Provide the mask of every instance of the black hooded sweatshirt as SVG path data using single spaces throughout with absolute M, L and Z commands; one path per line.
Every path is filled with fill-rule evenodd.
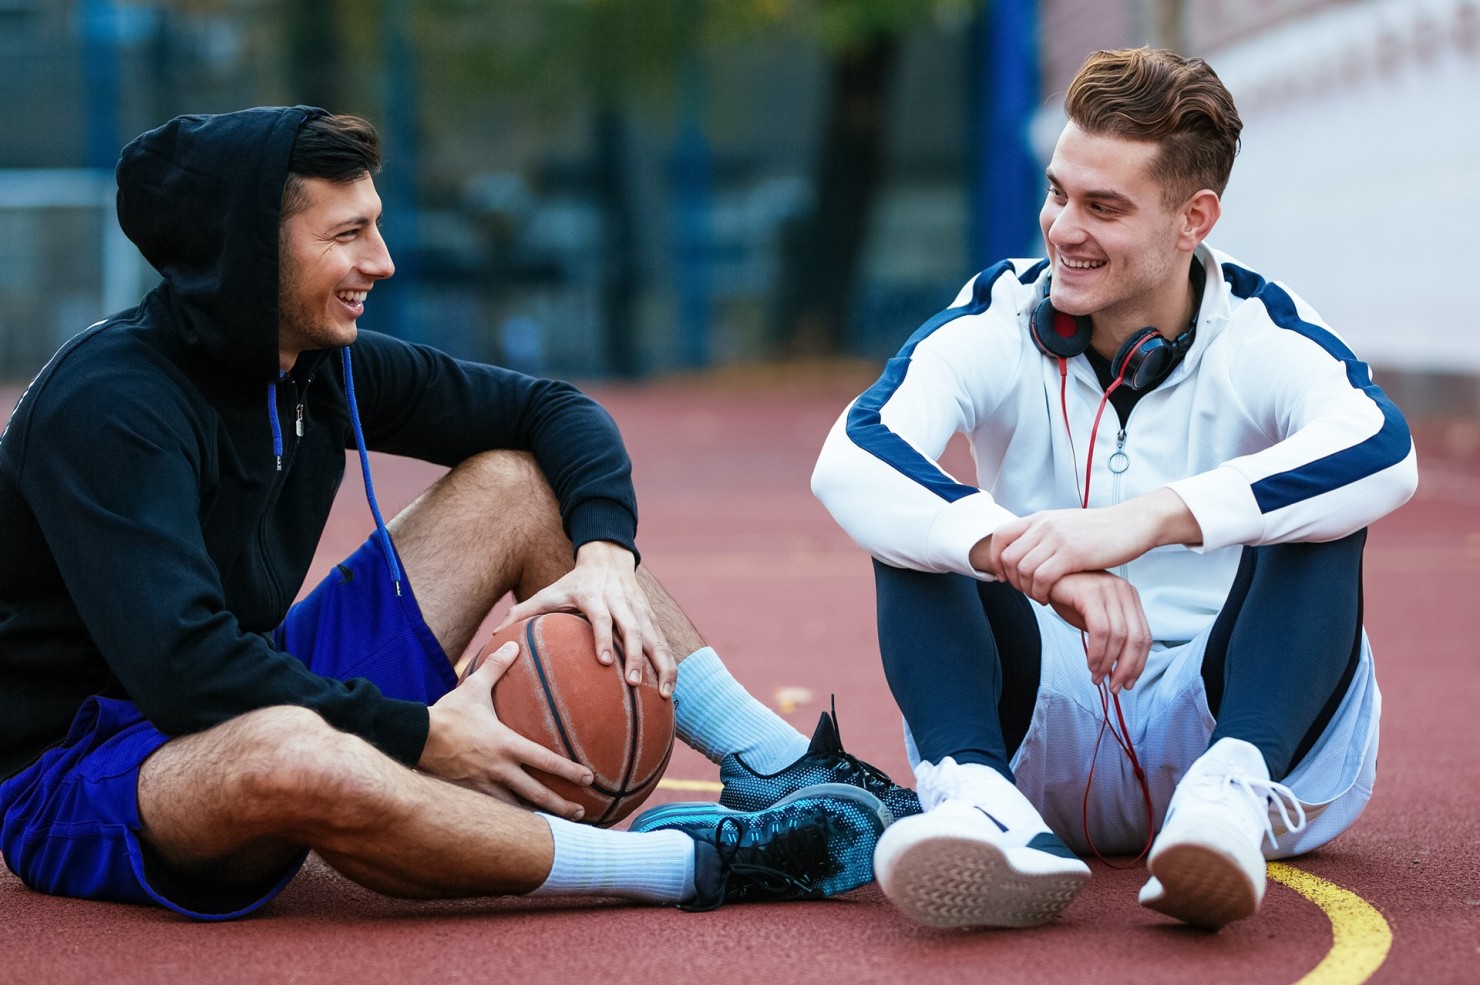
M 288 376 L 280 378 L 278 344 L 278 253 L 280 204 L 292 143 L 313 108 L 292 107 L 178 118 L 128 144 L 117 167 L 119 224 L 164 279 L 135 308 L 116 314 L 67 341 L 26 390 L 0 439 L 0 778 L 13 774 L 65 737 L 72 718 L 92 694 L 131 700 L 158 729 L 173 736 L 203 730 L 253 709 L 276 705 L 306 706 L 408 765 L 420 759 L 429 726 L 426 706 L 387 698 L 367 680 L 336 681 L 316 675 L 270 640 L 306 576 L 355 439 L 341 350 L 304 352 Z M 351 348 L 354 390 L 368 448 L 451 466 L 478 452 L 502 447 L 532 451 L 557 496 L 567 532 L 576 546 L 597 539 L 635 548 L 636 510 L 628 457 L 610 415 L 569 385 L 457 360 L 426 347 L 363 331 Z

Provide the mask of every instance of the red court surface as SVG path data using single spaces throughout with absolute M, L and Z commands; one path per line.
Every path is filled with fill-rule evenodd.
M 1214 935 L 1190 930 L 1135 905 L 1144 872 L 1093 864 L 1095 877 L 1059 924 L 1027 931 L 945 932 L 921 929 L 898 915 L 873 886 L 831 901 L 727 907 L 705 915 L 595 901 L 488 900 L 429 904 L 385 899 L 361 890 L 314 859 L 282 896 L 252 918 L 225 925 L 199 925 L 154 909 L 46 898 L 0 871 L 0 983 L 500 982 L 837 982 L 1136 983 L 1480 983 L 1480 686 L 1474 643 L 1480 608 L 1480 423 L 1433 419 L 1415 422 L 1423 478 L 1416 501 L 1373 528 L 1367 556 L 1367 619 L 1386 703 L 1377 793 L 1361 821 L 1331 845 L 1278 871 L 1260 914 Z M 732 378 L 593 390 L 623 425 L 636 465 L 645 558 L 745 683 L 807 734 L 835 693 L 843 739 L 853 753 L 907 779 L 899 726 L 876 656 L 868 559 L 831 522 L 807 490 L 813 459 L 836 413 L 868 377 L 833 373 L 823 379 L 744 384 Z M 350 471 L 320 557 L 325 567 L 356 546 L 371 522 L 356 475 Z M 660 799 L 710 799 L 716 768 L 686 748 L 676 750 Z M 389 515 L 438 473 L 425 466 L 379 457 L 376 489 Z

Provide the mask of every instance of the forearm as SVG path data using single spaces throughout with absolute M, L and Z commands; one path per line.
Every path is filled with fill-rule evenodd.
M 1157 547 L 1170 545 L 1197 546 L 1202 542 L 1202 532 L 1196 519 L 1181 497 L 1168 487 L 1163 487 L 1108 509 L 1120 512 L 1126 521 L 1141 528 L 1141 549 L 1138 555 Z
M 975 543 L 970 555 L 973 567 L 991 577 L 1009 582 L 1043 601 L 1057 579 L 1074 572 L 1109 570 L 1134 559 L 1157 547 L 1173 544 L 1196 546 L 1203 538 L 1195 517 L 1176 493 L 1164 487 L 1114 506 L 1084 510 L 1049 510 L 1006 523 Z

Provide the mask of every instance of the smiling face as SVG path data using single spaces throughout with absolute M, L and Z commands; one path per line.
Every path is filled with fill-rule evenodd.
M 1187 273 L 1192 252 L 1210 230 L 1218 214 L 1218 195 L 1205 188 L 1174 208 L 1166 205 L 1163 187 L 1150 176 L 1158 144 L 1084 132 L 1072 122 L 1065 127 L 1046 172 L 1048 190 L 1039 220 L 1052 266 L 1051 299 L 1056 309 L 1067 314 L 1093 316 L 1093 346 L 1106 355 L 1113 353 L 1123 339 L 1142 326 L 1156 325 L 1169 335 L 1177 334 L 1190 316 L 1191 294 Z
M 358 317 L 363 313 L 367 295 L 377 281 L 390 277 L 395 269 L 378 226 L 382 204 L 368 173 L 355 181 L 339 182 L 321 178 L 300 178 L 307 205 L 284 220 L 280 235 L 279 314 L 280 366 L 290 371 L 301 351 L 345 346 L 355 341 Z

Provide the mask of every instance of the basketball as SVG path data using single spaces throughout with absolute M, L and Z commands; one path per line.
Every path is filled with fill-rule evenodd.
M 501 722 L 532 741 L 592 769 L 593 785 L 584 787 L 531 768 L 530 773 L 557 794 L 585 808 L 581 822 L 606 827 L 626 817 L 651 794 L 667 766 L 674 738 L 674 702 L 661 697 L 651 667 L 646 667 L 642 684 L 634 688 L 624 681 L 621 657 L 610 665 L 602 665 L 596 657 L 594 633 L 588 621 L 580 615 L 562 612 L 542 614 L 516 623 L 493 635 L 466 668 L 463 679 L 472 674 L 487 656 L 512 639 L 520 645 L 518 657 L 493 688 L 493 705 Z

